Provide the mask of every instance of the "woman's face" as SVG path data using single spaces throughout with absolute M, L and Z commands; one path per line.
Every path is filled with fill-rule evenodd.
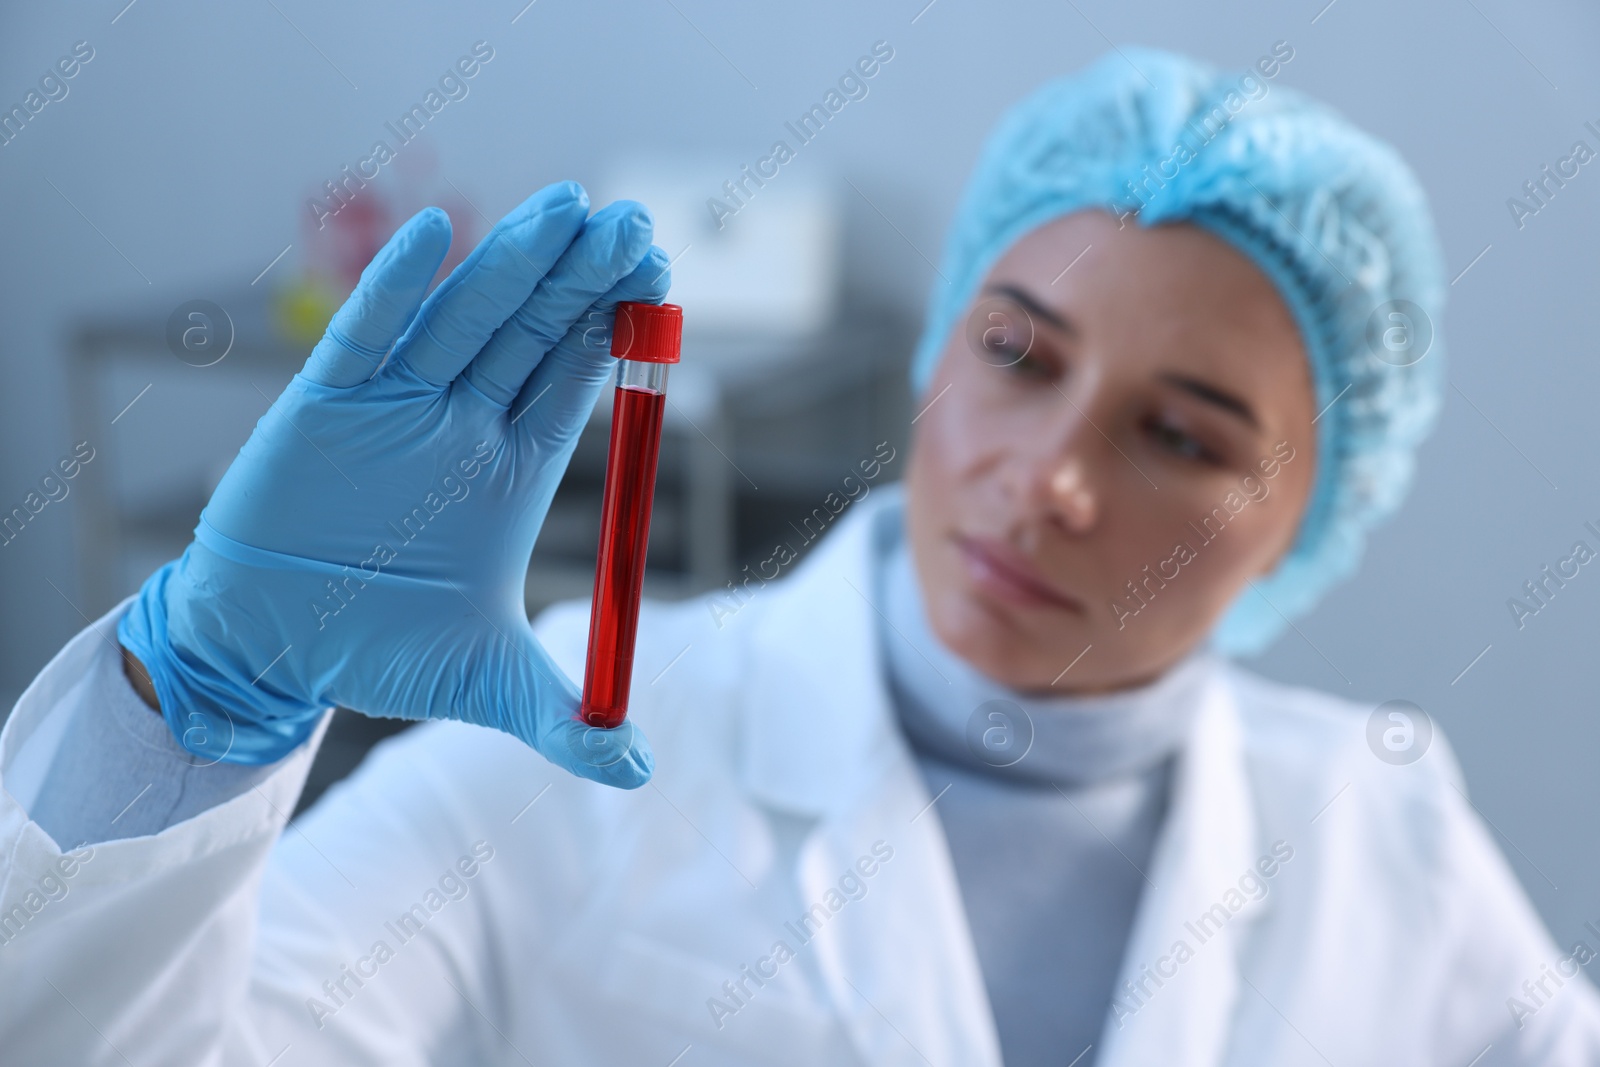
M 931 624 L 944 645 L 996 681 L 1022 691 L 1091 692 L 1150 682 L 1199 643 L 1246 582 L 1269 572 L 1293 541 L 1316 472 L 1314 387 L 1292 315 L 1265 274 L 1221 239 L 1189 223 L 1120 227 L 1111 215 L 1092 210 L 1063 217 L 1025 234 L 992 269 L 946 345 L 913 424 L 907 518 L 912 551 Z

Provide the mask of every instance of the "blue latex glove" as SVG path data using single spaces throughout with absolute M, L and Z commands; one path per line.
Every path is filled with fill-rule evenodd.
M 505 217 L 425 301 L 424 292 L 451 244 L 448 217 L 432 207 L 411 218 L 376 256 L 305 365 L 260 421 L 214 493 L 184 554 L 152 575 L 119 625 L 119 640 L 148 670 L 165 719 L 184 748 L 198 755 L 251 765 L 277 760 L 306 739 L 330 704 L 382 717 L 457 719 L 509 732 L 574 774 L 629 789 L 648 781 L 654 762 L 644 738 L 630 723 L 608 732 L 578 721 L 579 691 L 536 642 L 523 607 L 524 580 L 533 545 L 583 426 L 617 362 L 608 352 L 613 308 L 621 300 L 660 302 L 668 289 L 667 256 L 651 244 L 652 217 L 637 203 L 617 202 L 589 217 L 585 190 L 571 181 L 542 189 Z

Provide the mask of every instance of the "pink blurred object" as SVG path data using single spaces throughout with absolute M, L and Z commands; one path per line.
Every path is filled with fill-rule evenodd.
M 484 230 L 477 212 L 453 184 L 442 176 L 435 151 L 428 145 L 412 143 L 397 153 L 393 162 L 352 193 L 342 190 L 339 198 L 330 197 L 326 186 L 307 199 L 339 206 L 322 220 L 309 207 L 301 213 L 303 275 L 337 291 L 339 300 L 353 290 L 364 268 L 403 221 L 426 206 L 438 206 L 448 213 L 454 231 L 451 246 L 434 280 L 435 285 L 463 260 Z

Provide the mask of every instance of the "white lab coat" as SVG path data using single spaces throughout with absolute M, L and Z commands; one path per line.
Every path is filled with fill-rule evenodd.
M 447 1065 L 452 1064 L 891 1064 L 980 1067 L 1000 1064 L 995 1028 L 938 815 L 892 714 L 879 657 L 870 550 L 901 497 L 887 486 L 854 503 L 795 573 L 760 589 L 719 627 L 706 599 L 647 605 L 641 620 L 633 710 L 659 757 L 654 782 L 630 794 L 569 777 L 508 736 L 456 724 L 427 724 L 386 743 L 287 833 L 279 833 L 307 770 L 311 748 L 296 753 L 261 787 L 154 836 L 100 844 L 0 952 L 0 1061 L 9 1064 Z M 1565 979 L 1518 1030 L 1506 1002 L 1561 958 L 1466 799 L 1443 739 L 1419 763 L 1399 768 L 1376 760 L 1363 739 L 1367 708 L 1222 668 L 1213 676 L 1178 768 L 1122 968 L 1136 991 L 1096 1044 L 1102 1066 L 1600 1063 L 1597 999 L 1586 979 Z M 18 906 L 62 854 L 11 793 L 19 747 L 59 729 L 92 657 L 107 656 L 115 613 L 68 645 L 24 695 L 0 738 L 0 916 Z M 553 606 L 535 622 L 540 639 L 571 677 L 582 677 L 587 603 Z M 1271 867 L 1264 898 L 1232 912 L 1244 875 Z

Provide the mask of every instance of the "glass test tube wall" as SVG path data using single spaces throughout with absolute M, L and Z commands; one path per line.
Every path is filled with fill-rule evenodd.
M 580 718 L 589 725 L 610 729 L 621 725 L 626 718 L 664 412 L 668 366 L 680 360 L 682 309 L 678 305 L 623 302 L 617 306 L 611 351 L 619 363 L 603 495 L 600 536 Z

